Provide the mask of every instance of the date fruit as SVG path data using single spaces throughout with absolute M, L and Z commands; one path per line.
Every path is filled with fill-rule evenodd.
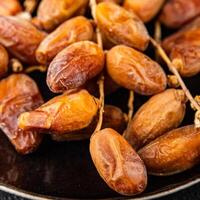
M 18 127 L 17 119 L 20 114 L 27 111 L 31 111 L 41 105 L 43 101 L 37 86 L 33 80 L 26 75 L 22 74 L 11 75 L 7 78 L 0 81 L 0 127 L 5 134 L 16 149 L 19 153 L 26 154 L 31 152 L 37 148 L 40 143 L 42 139 L 42 135 L 34 131 L 24 131 L 19 128 Z
M 144 95 L 152 95 L 161 92 L 166 88 L 167 82 L 166 76 L 163 70 L 160 65 L 142 53 L 129 47 L 122 45 L 118 45 L 111 49 L 107 54 L 107 71 L 110 76 L 115 82 L 121 86 L 130 90 L 134 90 L 137 93 Z
M 124 134 L 125 139 L 136 149 L 138 149 L 149 143 L 153 140 L 165 133 L 179 126 L 183 119 L 185 115 L 186 103 L 186 98 L 184 92 L 181 90 L 172 89 L 168 89 L 163 92 L 156 95 L 152 97 L 144 104 L 138 110 L 129 124 L 127 129 Z
M 81 90 L 77 92 L 72 91 L 59 96 L 55 97 L 44 104 L 35 110 L 30 112 L 26 112 L 21 114 L 18 121 L 19 127 L 23 130 L 34 130 L 49 131 L 55 134 L 65 134 L 65 133 L 82 129 L 88 126 L 92 121 L 98 111 L 99 104 L 97 99 L 96 99 L 85 90 Z
M 20 18 L 14 17 L 0 16 L 0 43 L 4 46 L 15 56 L 22 61 L 29 64 L 36 64 L 37 62 L 35 56 L 35 52 L 40 43 L 46 35 L 44 33 L 36 29 L 31 23 L 26 20 Z
M 104 2 L 97 5 L 96 12 L 97 24 L 103 34 L 110 40 L 114 43 L 117 44 L 123 44 L 132 47 L 136 48 L 143 51 L 147 48 L 149 41 L 149 36 L 146 28 L 141 20 L 134 14 L 129 12 L 125 9 L 114 3 Z
M 47 74 L 47 83 L 51 91 L 55 93 L 59 93 L 68 90 L 77 88 L 85 84 L 89 80 L 96 76 L 101 72 L 104 66 L 104 52 L 96 43 L 88 41 L 80 41 L 82 42 L 77 42 L 69 46 L 60 52 L 53 60 L 50 64 Z
M 8 67 L 9 57 L 7 52 L 5 48 L 1 45 L 0 46 L 0 78 L 4 76 L 6 73 L 8 69 Z
M 200 148 L 199 150 L 200 143 L 200 129 L 195 128 L 192 124 L 184 127 L 173 130 L 158 138 L 140 150 L 139 153 L 147 168 L 148 173 L 158 176 L 166 176 L 171 175 L 182 172 L 186 170 L 191 168 L 200 162 Z
M 181 30 L 174 34 L 164 39 L 163 43 L 162 44 L 164 48 L 170 56 L 170 58 L 178 64 L 175 64 L 175 65 L 180 73 L 183 77 L 190 77 L 195 75 L 199 73 L 200 71 L 200 38 L 199 40 L 200 34 L 200 17 L 196 19 L 188 25 L 182 28 Z
M 71 17 L 77 12 L 81 10 L 87 6 L 88 2 L 88 0 L 75 0 L 77 1 L 71 0 L 42 0 L 39 6 L 37 14 L 37 18 L 40 20 L 42 25 L 45 30 L 49 30 L 48 31 L 53 29 L 60 24 Z
M 196 17 L 200 14 L 200 1 L 198 0 L 169 0 L 165 5 L 161 13 L 160 19 L 163 24 L 170 28 L 178 28 L 185 24 L 189 21 Z
M 62 24 L 54 31 L 45 38 L 41 43 L 38 48 L 36 52 L 36 57 L 38 61 L 42 64 L 44 64 L 48 63 L 63 49 L 71 44 L 79 41 L 90 40 L 93 38 L 93 29 L 92 25 L 88 19 L 84 17 L 81 16 L 70 19 Z
M 2 0 L 4 1 L 0 1 L 0 15 L 4 16 L 15 15 L 23 10 L 22 9 L 22 8 L 20 4 L 19 0 Z
M 134 13 L 138 15 L 143 22 L 148 22 L 158 13 L 162 6 L 165 0 L 150 0 L 152 1 L 146 0 L 125 0 L 123 4 L 123 7 L 129 11 Z
M 93 134 L 90 140 L 90 153 L 95 166 L 98 172 L 101 177 L 107 184 L 110 188 L 123 195 L 133 195 L 138 194 L 144 191 L 146 187 L 147 183 L 147 178 L 146 169 L 143 162 L 135 151 L 123 137 L 118 133 L 114 129 L 107 128 Z

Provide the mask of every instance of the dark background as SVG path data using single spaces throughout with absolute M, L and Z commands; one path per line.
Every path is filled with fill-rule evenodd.
M 161 198 L 157 199 L 160 200 L 200 200 L 200 184 L 196 184 L 196 185 L 191 187 L 187 189 L 171 195 Z M 14 196 L 15 195 L 11 195 L 4 192 L 0 192 L 0 200 L 26 200 L 26 199 Z

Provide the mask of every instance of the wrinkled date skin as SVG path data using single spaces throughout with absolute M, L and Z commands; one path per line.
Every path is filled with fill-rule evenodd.
M 35 52 L 40 43 L 43 39 L 45 36 L 45 34 L 36 29 L 32 24 L 25 20 L 15 17 L 10 17 L 0 16 L 0 43 L 8 49 L 11 53 L 22 61 L 29 64 L 33 64 L 37 63 L 35 56 Z
M 186 104 L 186 98 L 183 91 L 174 89 L 168 89 L 163 92 L 156 95 L 152 97 L 144 104 L 141 107 L 136 113 L 133 118 L 129 124 L 127 129 L 125 132 L 124 136 L 131 145 L 136 149 L 138 149 L 165 133 L 179 126 L 183 119 L 185 115 Z
M 24 131 L 18 128 L 17 121 L 18 116 L 23 112 L 29 111 L 34 109 L 41 105 L 43 101 L 37 86 L 33 80 L 26 75 L 22 74 L 16 75 L 11 75 L 7 78 L 0 81 L 0 127 L 9 139 L 13 145 L 19 153 L 26 154 L 31 152 L 37 148 L 40 143 L 42 139 L 42 135 L 34 131 Z
M 79 87 L 85 84 L 89 80 L 99 74 L 102 70 L 104 66 L 104 52 L 96 43 L 88 41 L 80 41 L 82 42 L 77 42 L 69 46 L 60 52 L 53 60 L 50 64 L 47 74 L 47 83 L 51 91 L 55 93 L 63 92 L 70 89 L 74 89 Z
M 49 63 L 58 53 L 66 47 L 73 43 L 80 41 L 88 40 L 92 40 L 93 36 L 93 29 L 92 25 L 87 18 L 81 16 L 70 19 L 62 24 L 53 32 L 46 37 L 41 43 L 38 48 L 36 52 L 36 57 L 38 61 L 39 62 L 43 64 Z
M 186 170 L 191 168 L 200 162 L 200 148 L 199 150 L 200 142 L 200 129 L 196 129 L 193 125 L 189 125 L 184 127 L 173 130 L 160 137 L 140 150 L 139 153 L 147 168 L 148 173 L 158 176 L 166 176 L 171 175 L 182 172 Z
M 0 78 L 4 76 L 6 73 L 8 69 L 8 67 L 9 57 L 7 52 L 5 48 L 1 45 L 0 46 Z
M 129 12 L 125 9 L 113 3 L 105 2 L 97 5 L 96 12 L 97 23 L 102 33 L 110 40 L 114 43 L 117 44 L 122 44 L 136 48 L 143 51 L 147 48 L 149 41 L 149 36 L 146 28 L 141 20 L 134 14 Z
M 178 70 L 183 77 L 190 77 L 195 75 L 199 73 L 200 71 L 200 21 L 200 17 L 196 19 L 191 23 L 176 33 L 170 36 L 165 39 L 164 40 L 162 44 L 164 48 L 168 53 L 169 54 L 171 59 L 174 61 L 178 60 L 179 65 L 176 65 Z
M 75 13 L 86 7 L 88 3 L 88 0 L 75 0 L 77 1 L 71 0 L 42 0 L 39 6 L 37 14 L 37 17 L 41 23 L 44 29 L 48 31 L 53 29 L 60 24 L 66 20 L 74 15 L 75 15 Z
M 109 105 L 105 105 L 104 110 L 103 117 L 103 121 L 102 128 L 111 128 L 120 133 L 122 133 L 125 129 L 126 125 L 126 121 L 124 113 L 121 110 L 121 109 L 115 106 Z M 96 127 L 98 119 L 98 115 L 91 123 L 89 126 L 81 130 L 65 134 L 66 135 L 60 135 L 52 134 L 52 139 L 59 142 L 68 141 L 72 141 L 89 139 L 94 131 Z
M 113 80 L 119 85 L 128 89 L 133 90 L 138 93 L 144 95 L 152 95 L 158 93 L 162 91 L 166 88 L 167 81 L 166 80 L 166 76 L 162 68 L 155 62 L 145 55 L 138 51 L 126 46 L 122 45 L 118 45 L 111 49 L 107 54 L 107 69 L 108 73 Z
M 165 0 L 131 0 L 125 0 L 123 6 L 125 8 L 129 11 L 134 13 L 138 15 L 143 22 L 149 22 L 159 11 Z
M 111 188 L 117 192 L 123 195 L 134 195 L 142 192 L 145 190 L 147 183 L 147 178 L 146 169 L 143 162 L 135 151 L 121 135 L 112 129 L 107 128 L 93 134 L 90 140 L 90 153 L 95 166 L 101 177 L 107 184 Z
M 20 115 L 18 122 L 20 128 L 24 130 L 34 130 L 49 131 L 56 134 L 65 134 L 65 133 L 82 129 L 88 126 L 92 121 L 98 111 L 99 104 L 97 99 L 96 99 L 85 90 L 81 90 L 77 92 L 65 93 L 50 100 L 34 111 L 24 113 Z
M 165 5 L 161 13 L 160 19 L 162 23 L 166 26 L 170 28 L 178 28 L 180 27 L 200 14 L 200 1 L 198 0 L 169 0 Z
M 2 0 L 4 1 L 0 1 L 0 15 L 5 16 L 14 15 L 22 11 L 22 8 L 18 0 Z

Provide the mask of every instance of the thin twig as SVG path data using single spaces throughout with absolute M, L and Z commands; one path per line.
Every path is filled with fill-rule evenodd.
M 99 115 L 99 119 L 96 127 L 94 132 L 96 132 L 100 130 L 101 130 L 102 125 L 103 121 L 104 105 L 104 78 L 103 73 L 100 77 L 99 81 L 98 81 L 100 96 L 100 104 Z
M 155 28 L 154 37 L 156 42 L 160 44 L 162 38 L 162 34 L 161 25 L 159 21 L 157 20 L 155 23 Z M 158 50 L 155 50 L 155 58 L 157 62 L 159 59 L 159 55 Z
M 25 70 L 24 69 L 25 73 L 30 73 L 35 71 L 46 72 L 47 71 L 47 67 L 42 65 L 37 65 L 39 66 L 31 66 L 27 68 Z
M 161 46 L 152 38 L 150 38 L 151 43 L 156 47 L 160 55 L 166 63 L 168 65 L 169 69 L 177 78 L 180 84 L 180 85 L 185 93 L 185 94 L 189 100 L 190 102 L 194 107 L 197 111 L 198 113 L 200 112 L 200 108 L 199 104 L 195 101 L 190 92 L 187 88 L 180 75 L 176 68 L 176 67 L 171 61 Z M 199 126 L 199 116 L 196 112 L 195 119 L 195 125 L 198 126 Z
M 130 90 L 128 104 L 129 111 L 128 114 L 128 124 L 131 120 L 133 115 L 134 109 L 133 103 L 134 101 L 134 91 Z
M 96 128 L 94 132 L 96 132 L 100 130 L 101 130 L 102 125 L 103 121 L 104 104 L 104 78 L 103 71 L 98 82 L 100 95 L 100 105 L 99 114 L 99 118 Z M 90 4 L 92 16 L 96 24 L 96 0 L 90 0 Z M 96 27 L 96 29 L 97 43 L 102 50 L 103 48 L 102 36 L 100 31 L 98 27 Z
M 24 3 L 25 11 L 30 13 L 34 13 L 33 12 L 35 9 L 37 5 L 37 0 L 25 0 Z

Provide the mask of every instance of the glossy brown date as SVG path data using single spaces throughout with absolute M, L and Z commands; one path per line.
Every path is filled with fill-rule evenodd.
M 179 64 L 177 65 L 176 66 L 178 70 L 183 77 L 190 77 L 195 75 L 199 73 L 200 71 L 200 38 L 200 17 L 199 17 L 176 33 L 164 39 L 164 40 L 162 44 L 164 48 L 170 56 L 170 58 L 174 61 L 178 61 Z
M 0 1 L 0 15 L 5 16 L 14 15 L 22 11 L 22 8 L 20 4 L 19 0 L 2 0 L 4 1 Z
M 87 6 L 88 2 L 88 0 L 75 0 L 77 1 L 71 0 L 42 0 L 39 5 L 38 11 L 37 13 L 37 17 L 40 21 L 42 25 L 45 30 L 51 30 L 55 28 L 60 24 L 74 15 L 74 14 L 82 9 Z
M 129 11 L 134 13 L 138 15 L 143 22 L 148 22 L 158 13 L 162 6 L 165 0 L 125 0 L 123 4 L 123 7 Z
M 31 23 L 26 20 L 20 18 L 14 17 L 10 17 L 0 16 L 0 43 L 4 46 L 15 56 L 22 61 L 29 64 L 33 64 L 37 63 L 35 56 L 35 52 L 41 41 L 44 39 L 45 35 L 44 33 L 36 29 Z
M 31 152 L 37 148 L 40 143 L 42 139 L 42 135 L 34 131 L 24 131 L 18 128 L 17 119 L 19 115 L 23 112 L 29 111 L 34 109 L 41 105 L 43 101 L 37 86 L 33 80 L 26 75 L 22 74 L 16 75 L 11 75 L 7 78 L 0 81 L 0 127 L 5 134 L 19 153 L 26 154 Z
M 171 0 L 167 1 L 161 13 L 160 19 L 163 24 L 170 28 L 178 28 L 180 27 L 194 18 L 200 14 L 200 1 L 198 0 Z
M 196 129 L 193 125 L 189 125 L 184 127 L 173 130 L 158 138 L 140 150 L 139 154 L 143 160 L 147 168 L 148 173 L 158 176 L 166 176 L 171 175 L 182 172 L 186 170 L 191 168 L 200 162 L 200 152 L 199 148 L 200 144 L 200 129 Z
M 107 54 L 107 69 L 108 73 L 113 80 L 119 85 L 128 89 L 133 90 L 138 93 L 144 95 L 152 95 L 163 91 L 166 87 L 167 82 L 165 73 L 159 64 L 158 64 L 142 53 L 129 47 L 122 45 L 118 45 L 111 49 Z
M 131 145 L 136 149 L 138 149 L 165 133 L 179 126 L 183 119 L 185 115 L 186 103 L 186 98 L 184 92 L 181 90 L 172 89 L 168 89 L 163 92 L 156 95 L 152 97 L 144 104 L 138 110 L 129 124 L 127 129 L 125 132 L 124 136 Z
M 113 3 L 108 2 L 104 2 L 97 5 L 96 12 L 97 24 L 99 27 L 102 33 L 110 40 L 115 44 L 122 44 L 136 48 L 143 51 L 147 48 L 149 41 L 149 36 L 146 28 L 141 20 L 134 14 L 129 12 L 125 9 Z
M 0 78 L 4 76 L 6 73 L 8 69 L 8 67 L 9 57 L 7 52 L 5 48 L 1 45 L 0 46 Z
M 44 64 L 48 63 L 63 49 L 71 44 L 79 41 L 90 40 L 93 38 L 93 29 L 92 25 L 88 19 L 84 17 L 81 16 L 70 19 L 62 24 L 54 31 L 45 38 L 41 43 L 38 48 L 36 52 L 36 57 L 38 61 L 42 64 Z
M 82 129 L 88 126 L 92 121 L 98 111 L 99 104 L 97 99 L 96 99 L 85 90 L 81 90 L 77 92 L 73 91 L 53 98 L 35 110 L 30 112 L 26 112 L 21 114 L 18 121 L 19 127 L 24 130 L 40 130 L 45 132 L 49 131 L 55 134 L 63 134 L 74 131 Z
M 74 89 L 79 87 L 85 84 L 89 80 L 99 74 L 102 70 L 104 66 L 104 52 L 96 43 L 88 41 L 80 41 L 82 42 L 77 42 L 69 46 L 60 52 L 53 60 L 50 64 L 47 74 L 47 82 L 48 86 L 52 92 L 56 93 L 63 92 L 70 89 Z
M 121 109 L 115 106 L 109 105 L 105 105 L 104 110 L 103 117 L 103 121 L 102 128 L 111 128 L 120 133 L 124 133 L 123 132 L 125 129 L 126 125 L 126 121 L 124 113 L 121 110 Z M 96 127 L 98 119 L 98 117 L 99 116 L 95 117 L 88 127 L 84 128 L 84 129 L 61 135 L 52 134 L 52 139 L 58 142 L 68 141 L 72 141 L 89 139 L 94 131 Z
M 147 178 L 146 169 L 143 162 L 135 151 L 121 135 L 112 129 L 107 128 L 93 134 L 90 140 L 90 153 L 95 166 L 101 177 L 107 184 L 110 188 L 123 195 L 134 195 L 142 192 L 145 190 L 147 183 Z

